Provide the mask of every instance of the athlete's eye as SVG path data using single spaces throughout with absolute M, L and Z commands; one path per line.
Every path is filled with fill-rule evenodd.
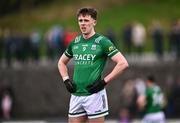
M 83 20 L 86 22 L 89 22 L 89 20 L 87 19 Z
M 80 19 L 79 18 L 79 22 L 82 22 L 84 20 Z

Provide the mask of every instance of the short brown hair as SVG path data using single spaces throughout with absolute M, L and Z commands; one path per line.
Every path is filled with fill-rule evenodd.
M 77 17 L 79 17 L 81 15 L 89 15 L 95 20 L 97 20 L 97 10 L 91 7 L 82 7 L 84 8 L 80 8 L 77 13 Z
M 148 80 L 154 83 L 155 81 L 155 77 L 152 75 L 148 75 L 147 77 L 147 81 Z

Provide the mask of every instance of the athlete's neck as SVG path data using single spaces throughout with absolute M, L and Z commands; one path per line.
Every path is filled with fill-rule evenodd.
M 152 87 L 156 85 L 153 83 L 149 83 L 151 82 L 147 83 L 147 85 L 148 87 Z
M 84 39 L 88 39 L 92 37 L 95 33 L 95 31 L 90 32 L 92 33 L 87 34 L 83 34 Z

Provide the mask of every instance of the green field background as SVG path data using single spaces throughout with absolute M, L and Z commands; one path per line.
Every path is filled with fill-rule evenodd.
M 76 12 L 78 8 L 85 6 L 91 6 L 96 7 L 99 13 L 98 15 L 97 32 L 104 33 L 107 28 L 111 27 L 115 30 L 117 38 L 117 47 L 122 50 L 122 30 L 124 25 L 128 23 L 136 22 L 140 22 L 146 26 L 147 32 L 147 38 L 145 46 L 145 52 L 152 51 L 152 43 L 149 29 L 153 20 L 159 20 L 161 23 L 164 31 L 165 39 L 165 48 L 167 52 L 168 46 L 168 40 L 167 36 L 171 26 L 176 20 L 180 18 L 180 0 L 110 0 L 93 0 L 89 1 L 85 0 L 55 0 L 47 4 L 39 6 L 33 9 L 24 8 L 20 11 L 1 17 L 0 22 L 0 29 L 6 29 L 6 28 L 23 32 L 28 33 L 35 29 L 39 30 L 43 33 L 47 32 L 53 25 L 58 25 L 62 26 L 66 30 L 79 31 L 76 18 Z

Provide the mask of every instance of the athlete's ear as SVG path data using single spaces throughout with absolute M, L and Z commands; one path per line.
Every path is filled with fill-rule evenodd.
M 95 26 L 97 23 L 97 21 L 95 19 L 93 25 Z

